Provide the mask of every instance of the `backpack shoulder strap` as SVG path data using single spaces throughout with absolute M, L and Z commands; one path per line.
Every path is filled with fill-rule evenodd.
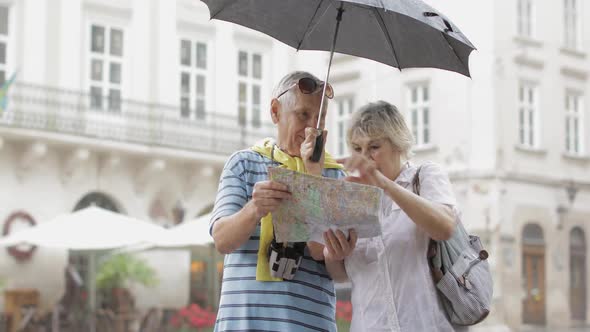
M 427 258 L 431 271 L 434 281 L 437 282 L 441 280 L 444 275 L 444 270 L 442 266 L 441 257 L 439 253 L 439 243 L 431 238 L 430 237 L 427 253 Z M 418 195 L 420 195 L 420 173 L 422 166 L 419 166 L 413 178 L 412 183 L 413 192 Z
M 417 169 L 412 181 L 412 185 L 413 191 L 415 194 L 420 195 L 420 177 L 419 177 L 422 166 L 419 166 Z

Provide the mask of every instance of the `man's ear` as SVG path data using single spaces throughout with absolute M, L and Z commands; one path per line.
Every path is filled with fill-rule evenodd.
M 274 124 L 277 124 L 279 121 L 279 116 L 281 105 L 278 99 L 274 98 L 271 101 L 271 105 L 270 110 L 271 114 L 271 118 Z

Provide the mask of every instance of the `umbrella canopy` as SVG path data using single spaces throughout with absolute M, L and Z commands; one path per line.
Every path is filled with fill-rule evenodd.
M 450 20 L 420 0 L 230 0 L 201 0 L 208 5 L 211 18 L 223 20 L 245 26 L 269 35 L 299 50 L 326 50 L 331 52 L 325 82 L 329 81 L 330 70 L 334 52 L 349 54 L 374 60 L 401 69 L 405 68 L 428 67 L 444 69 L 469 76 L 468 56 L 474 48 L 470 42 Z M 311 160 L 315 162 L 319 161 L 324 144 L 322 134 L 316 140 Z M 327 83 L 324 86 L 316 128 L 321 134 L 320 127 Z
M 163 227 L 97 207 L 93 206 L 71 213 L 65 214 L 31 228 L 0 239 L 0 246 L 9 246 L 21 244 L 29 244 L 43 247 L 66 248 L 71 250 L 88 251 L 106 250 L 128 246 L 146 242 L 152 242 L 160 236 L 165 231 Z
M 167 248 L 174 247 L 186 247 L 207 245 L 213 243 L 213 239 L 209 233 L 209 222 L 212 214 L 207 214 L 196 219 L 185 222 L 175 227 L 168 229 L 164 234 L 155 241 L 154 245 L 157 247 Z
M 299 50 L 323 50 L 330 51 L 337 32 L 338 37 L 333 51 L 371 59 L 397 68 L 428 67 L 445 69 L 469 76 L 468 57 L 474 46 L 453 23 L 442 14 L 420 0 L 347 0 L 343 1 L 327 0 L 202 0 L 209 8 L 211 18 L 236 23 L 267 34 Z M 338 30 L 335 25 L 341 8 L 341 19 Z
M 134 252 L 152 249 L 173 249 L 186 248 L 200 246 L 205 246 L 213 243 L 213 239 L 209 233 L 209 222 L 211 217 L 211 213 L 192 220 L 187 221 L 175 227 L 166 229 L 157 237 L 148 242 L 123 248 L 118 251 L 123 252 Z

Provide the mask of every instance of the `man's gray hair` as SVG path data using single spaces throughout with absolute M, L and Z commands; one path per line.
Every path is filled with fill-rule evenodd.
M 414 140 L 412 133 L 407 126 L 403 116 L 396 106 L 384 101 L 379 101 L 365 105 L 355 112 L 351 120 L 347 135 L 347 140 L 350 147 L 352 138 L 355 134 L 364 136 L 373 139 L 385 139 L 389 140 L 391 144 L 401 152 L 403 158 L 408 159 L 413 155 L 411 151 Z
M 272 98 L 276 98 L 283 92 L 290 88 L 302 78 L 308 77 L 314 79 L 318 84 L 322 81 L 314 75 L 308 72 L 304 71 L 294 71 L 284 76 L 275 87 L 272 94 Z M 288 108 L 294 107 L 295 103 L 295 88 L 288 91 L 282 96 L 280 102 Z

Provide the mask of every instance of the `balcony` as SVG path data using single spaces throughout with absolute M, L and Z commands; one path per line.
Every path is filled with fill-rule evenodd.
M 179 107 L 126 100 L 109 100 L 107 96 L 97 103 L 96 97 L 86 93 L 20 82 L 9 87 L 7 108 L 0 113 L 0 134 L 3 129 L 30 130 L 38 131 L 41 138 L 44 133 L 65 135 L 106 141 L 136 144 L 144 146 L 169 148 L 193 152 L 209 153 L 226 155 L 249 146 L 262 137 L 274 136 L 274 126 L 266 122 L 257 127 L 241 125 L 237 116 L 233 116 L 210 113 L 201 114 L 200 119 L 183 118 Z M 103 109 L 96 109 L 90 105 L 103 105 Z

